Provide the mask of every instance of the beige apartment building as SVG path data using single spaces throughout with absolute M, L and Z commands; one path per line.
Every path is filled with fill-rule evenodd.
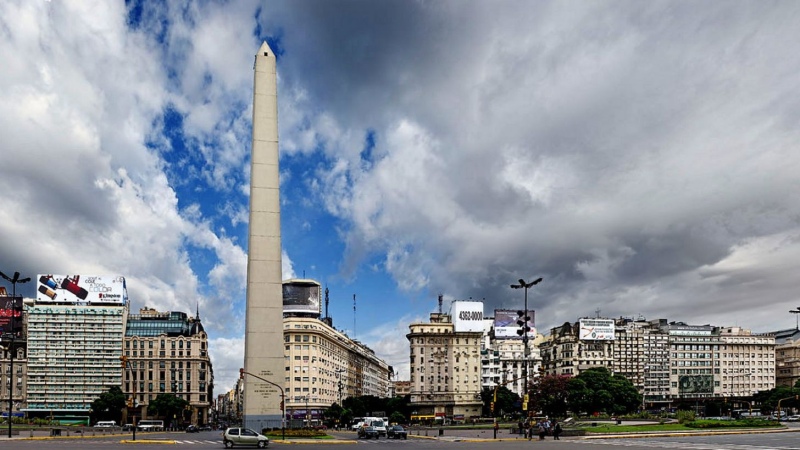
M 173 394 L 188 401 L 190 406 L 178 417 L 165 419 L 165 426 L 204 425 L 209 423 L 209 413 L 213 400 L 213 370 L 208 351 L 208 336 L 203 327 L 198 312 L 194 318 L 182 312 L 161 312 L 145 307 L 136 315 L 132 314 L 128 316 L 123 344 L 123 353 L 128 362 L 123 378 L 122 389 L 126 396 L 135 398 L 141 409 L 139 418 L 156 418 L 147 412 L 147 405 L 160 394 Z
M 316 317 L 288 316 L 283 318 L 284 342 L 286 413 L 293 424 L 319 424 L 327 408 L 334 403 L 341 403 L 346 397 L 370 395 L 384 398 L 389 395 L 393 370 L 386 362 L 377 357 L 371 349 L 330 326 Z
M 467 421 L 481 416 L 482 404 L 480 395 L 481 389 L 481 346 L 482 330 L 472 331 L 458 331 L 451 315 L 440 313 L 430 314 L 430 323 L 410 323 L 407 336 L 410 346 L 410 370 L 411 396 L 410 405 L 415 412 L 411 417 L 412 421 L 432 422 L 436 421 L 449 422 Z

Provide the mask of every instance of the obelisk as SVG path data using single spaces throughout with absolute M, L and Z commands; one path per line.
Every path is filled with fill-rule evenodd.
M 245 354 L 244 371 L 280 386 L 284 386 L 282 298 L 281 244 L 279 189 L 277 100 L 276 58 L 268 44 L 264 41 L 255 57 L 252 126 L 251 174 L 246 306 Z M 245 375 L 243 409 L 243 426 L 259 431 L 266 427 L 280 427 L 282 414 L 280 392 L 274 385 L 259 380 L 253 376 Z

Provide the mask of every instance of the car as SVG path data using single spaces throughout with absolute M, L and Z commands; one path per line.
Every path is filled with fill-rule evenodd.
M 124 431 L 131 431 L 135 429 L 134 425 L 129 423 L 122 426 L 121 430 Z
M 376 428 L 371 426 L 362 426 L 358 431 L 358 438 L 362 438 L 368 439 L 373 438 L 378 439 L 380 438 L 380 434 Z
M 201 426 L 197 429 L 200 431 L 212 431 L 212 427 L 207 425 L 203 426 Z
M 386 425 L 384 421 L 380 419 L 371 419 L 368 423 L 368 425 L 374 427 L 379 434 L 380 435 L 387 436 L 387 430 Z
M 791 422 L 795 422 L 800 421 L 800 415 L 790 415 L 792 416 L 788 416 L 785 420 Z
M 266 448 L 269 444 L 269 438 L 248 428 L 227 428 L 223 434 L 223 443 L 225 448 L 233 448 L 234 446 L 247 445 L 257 446 L 259 448 Z
M 387 428 L 387 438 L 392 439 L 407 439 L 408 433 L 406 429 L 399 425 L 395 425 Z
M 194 433 L 199 431 L 198 427 L 194 425 L 188 425 L 185 430 L 185 432 L 190 433 Z
M 351 427 L 353 431 L 357 431 L 361 429 L 364 425 L 364 423 L 363 421 L 359 421 Z

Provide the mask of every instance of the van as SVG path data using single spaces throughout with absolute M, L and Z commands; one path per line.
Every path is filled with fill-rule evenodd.
M 95 427 L 105 428 L 116 427 L 116 422 L 112 420 L 113 421 L 98 421 L 95 425 Z

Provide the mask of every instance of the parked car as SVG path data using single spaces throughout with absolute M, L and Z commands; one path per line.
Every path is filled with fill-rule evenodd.
M 408 433 L 406 429 L 399 425 L 395 425 L 388 428 L 387 433 L 387 438 L 392 439 L 407 439 Z
M 786 421 L 793 422 L 795 422 L 800 421 L 800 415 L 791 415 L 786 418 Z
M 121 430 L 124 431 L 133 431 L 134 427 L 133 424 L 126 424 L 124 425 L 123 425 Z
M 362 426 L 358 431 L 358 438 L 363 438 L 368 439 L 372 438 L 379 439 L 380 435 L 378 431 L 375 427 L 369 426 Z
M 261 448 L 266 448 L 269 444 L 269 439 L 265 436 L 254 431 L 254 430 L 247 428 L 227 428 L 223 434 L 223 443 L 226 448 L 231 448 L 237 445 L 252 445 Z
M 185 430 L 185 432 L 190 433 L 195 433 L 199 431 L 198 427 L 194 425 L 188 425 Z

